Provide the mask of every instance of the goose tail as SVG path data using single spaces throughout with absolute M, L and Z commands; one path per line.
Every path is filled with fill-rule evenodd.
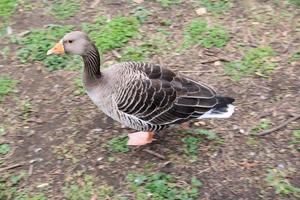
M 234 112 L 235 108 L 235 106 L 231 104 L 234 102 L 234 99 L 230 97 L 217 97 L 219 101 L 219 102 L 216 106 L 199 117 L 198 119 L 213 118 L 227 118 L 231 117 Z

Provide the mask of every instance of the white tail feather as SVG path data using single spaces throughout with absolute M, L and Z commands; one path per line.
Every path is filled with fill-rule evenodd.
M 231 104 L 228 104 L 227 107 L 227 112 L 219 113 L 214 113 L 212 112 L 216 109 L 212 109 L 208 111 L 199 117 L 198 119 L 211 118 L 227 118 L 231 117 L 231 116 L 234 112 L 235 107 Z

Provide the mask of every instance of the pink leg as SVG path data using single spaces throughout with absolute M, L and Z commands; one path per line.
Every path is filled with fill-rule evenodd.
M 136 132 L 134 133 L 128 134 L 129 140 L 128 139 L 127 145 L 135 146 L 139 146 L 144 145 L 150 143 L 154 140 L 156 139 L 153 138 L 154 134 L 153 132 Z

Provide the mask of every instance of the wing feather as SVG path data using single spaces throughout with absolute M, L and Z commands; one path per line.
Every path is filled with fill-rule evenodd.
M 145 63 L 138 63 L 130 62 L 125 66 L 133 73 L 137 73 L 142 74 L 137 79 L 128 81 L 127 85 L 123 85 L 122 91 L 123 97 L 119 97 L 117 100 L 117 104 L 119 111 L 120 111 L 138 118 L 146 122 L 156 125 L 166 125 L 186 121 L 193 118 L 197 118 L 218 104 L 218 99 L 214 90 L 206 85 L 193 80 L 180 74 L 176 74 L 170 70 L 157 65 Z

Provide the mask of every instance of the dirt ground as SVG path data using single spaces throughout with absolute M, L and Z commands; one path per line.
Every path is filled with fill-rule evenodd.
M 293 195 L 279 195 L 265 180 L 269 169 L 282 169 L 289 174 L 284 178 L 296 187 L 300 187 L 300 161 L 299 144 L 292 143 L 292 130 L 300 130 L 300 121 L 296 120 L 281 129 L 263 137 L 257 137 L 250 134 L 252 128 L 258 125 L 262 119 L 270 119 L 270 127 L 278 125 L 300 112 L 300 62 L 299 58 L 290 63 L 289 59 L 300 47 L 300 11 L 297 7 L 273 1 L 245 0 L 235 1 L 229 11 L 219 16 L 208 14 L 201 17 L 206 19 L 209 24 L 220 24 L 230 30 L 230 42 L 223 48 L 204 48 L 199 45 L 193 46 L 181 53 L 172 51 L 152 56 L 151 61 L 184 73 L 200 81 L 210 84 L 221 93 L 235 98 L 236 112 L 232 118 L 224 120 L 208 120 L 190 123 L 190 129 L 200 128 L 214 131 L 225 141 L 220 146 L 206 140 L 200 144 L 196 158 L 185 153 L 182 139 L 184 135 L 178 126 L 162 131 L 160 139 L 145 148 L 165 156 L 164 160 L 140 149 L 131 148 L 127 153 L 109 151 L 106 145 L 109 140 L 119 135 L 134 132 L 105 116 L 91 101 L 86 95 L 78 95 L 74 93 L 75 89 L 73 78 L 80 76 L 80 71 L 60 70 L 50 72 L 39 62 L 30 62 L 23 64 L 17 59 L 16 50 L 21 47 L 14 44 L 6 37 L 0 40 L 1 49 L 8 46 L 10 50 L 8 58 L 1 57 L 0 74 L 5 74 L 19 81 L 16 93 L 9 96 L 0 104 L 0 123 L 4 125 L 7 133 L 0 140 L 9 142 L 12 147 L 10 154 L 0 158 L 3 162 L 0 169 L 8 166 L 21 165 L 14 168 L 0 171 L 3 177 L 23 170 L 28 173 L 27 177 L 18 184 L 17 189 L 26 189 L 32 194 L 42 192 L 48 199 L 65 199 L 62 189 L 68 180 L 75 180 L 83 174 L 88 174 L 94 177 L 97 184 L 106 184 L 114 187 L 116 193 L 135 199 L 134 194 L 127 188 L 125 177 L 131 171 L 143 172 L 146 166 L 151 165 L 151 172 L 166 172 L 187 181 L 193 175 L 203 182 L 198 199 L 224 200 L 289 199 L 298 199 Z M 164 8 L 154 1 L 146 1 L 140 4 L 129 1 L 85 1 L 75 16 L 65 20 L 58 20 L 44 11 L 48 9 L 39 5 L 39 1 L 31 0 L 31 4 L 37 6 L 28 11 L 19 6 L 9 23 L 15 35 L 34 28 L 41 28 L 48 24 L 75 25 L 85 22 L 91 22 L 96 16 L 103 15 L 112 17 L 120 15 L 127 15 L 139 5 L 152 11 L 152 16 L 141 28 L 144 34 L 152 34 L 161 26 L 160 21 L 164 19 L 171 19 L 173 24 L 168 27 L 175 43 L 182 41 L 182 30 L 191 19 L 199 17 L 195 11 L 199 7 L 192 1 L 187 1 Z M 220 57 L 230 61 L 243 58 L 243 51 L 236 46 L 241 43 L 248 48 L 268 44 L 277 52 L 276 61 L 279 66 L 266 78 L 254 75 L 241 78 L 237 83 L 224 73 L 223 62 L 206 62 Z M 25 101 L 30 101 L 32 108 L 25 121 L 22 106 Z M 116 61 L 116 57 L 111 51 L 103 55 L 105 62 Z M 91 9 L 91 4 L 97 5 Z

